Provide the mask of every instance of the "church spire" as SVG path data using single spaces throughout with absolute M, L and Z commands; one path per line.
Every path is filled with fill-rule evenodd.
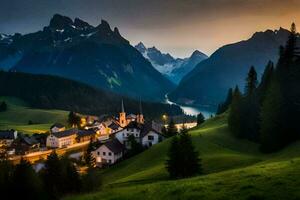
M 125 112 L 123 100 L 122 98 L 121 107 L 121 112 L 124 113 Z
M 142 111 L 142 106 L 141 99 L 140 97 L 139 106 L 139 113 L 141 116 L 143 112 Z

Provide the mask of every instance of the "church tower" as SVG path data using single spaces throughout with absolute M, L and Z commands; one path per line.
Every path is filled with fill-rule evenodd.
M 119 123 L 121 127 L 123 127 L 127 126 L 126 113 L 125 112 L 123 100 L 122 98 L 121 108 L 121 112 L 119 114 Z
M 144 117 L 142 111 L 141 99 L 140 98 L 139 107 L 139 113 L 137 115 L 137 123 L 142 124 L 144 124 Z

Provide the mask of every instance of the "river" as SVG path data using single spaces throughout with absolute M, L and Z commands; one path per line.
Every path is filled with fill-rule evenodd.
M 201 112 L 207 120 L 207 118 L 210 118 L 210 116 L 215 114 L 215 112 L 213 108 L 206 106 L 195 107 L 191 106 L 186 106 L 180 105 L 176 103 L 171 101 L 168 99 L 168 95 L 166 93 L 165 97 L 165 101 L 166 103 L 171 105 L 175 105 L 179 106 L 183 110 L 185 114 L 195 116 L 199 114 Z

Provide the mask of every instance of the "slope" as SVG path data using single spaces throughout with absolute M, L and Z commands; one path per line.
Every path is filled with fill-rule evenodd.
M 12 97 L 0 97 L 0 102 L 3 101 L 7 102 L 8 108 L 6 112 L 0 112 L 0 130 L 10 129 L 14 129 L 21 132 L 30 134 L 35 133 L 39 133 L 49 131 L 50 126 L 57 122 L 64 124 L 67 124 L 67 118 L 68 112 L 60 110 L 52 110 L 34 109 L 27 106 L 29 105 L 19 99 Z M 27 124 L 30 120 L 33 124 Z
M 283 197 L 284 192 L 289 192 L 289 197 L 294 198 L 299 197 L 300 193 L 296 190 L 297 186 L 300 182 L 300 175 L 298 171 L 300 167 L 300 143 L 294 144 L 280 152 L 274 154 L 266 155 L 259 153 L 257 145 L 250 142 L 233 138 L 227 128 L 226 120 L 227 116 L 223 115 L 209 120 L 202 126 L 190 131 L 195 145 L 203 161 L 204 175 L 193 178 L 180 180 L 168 180 L 167 173 L 164 167 L 164 163 L 166 158 L 166 153 L 170 140 L 164 142 L 133 158 L 116 165 L 112 168 L 105 170 L 102 174 L 104 186 L 103 190 L 93 194 L 75 196 L 71 196 L 65 199 L 116 199 L 138 199 L 142 198 L 149 199 L 219 199 L 225 198 L 238 199 L 251 199 L 253 194 L 253 198 L 274 199 L 278 197 Z M 267 193 L 271 187 L 275 187 L 278 189 L 271 194 Z

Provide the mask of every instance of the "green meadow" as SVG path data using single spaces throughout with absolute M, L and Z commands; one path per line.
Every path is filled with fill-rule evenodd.
M 8 107 L 7 111 L 3 112 L 0 112 L 0 130 L 10 129 L 14 129 L 21 132 L 29 134 L 38 133 L 42 133 L 48 131 L 50 127 L 53 123 L 57 122 L 65 124 L 67 123 L 67 119 L 68 111 L 54 110 L 35 109 L 31 108 L 23 101 L 16 98 L 10 97 L 0 97 L 0 102 L 4 101 L 7 103 Z M 30 120 L 33 124 L 28 124 Z
M 112 200 L 127 199 L 192 199 L 300 199 L 300 143 L 296 143 L 281 151 L 273 154 L 261 154 L 257 144 L 244 140 L 239 140 L 234 138 L 229 131 L 227 125 L 227 115 L 225 114 L 209 120 L 201 126 L 190 131 L 194 144 L 199 152 L 201 157 L 204 174 L 192 178 L 177 180 L 169 180 L 165 165 L 167 151 L 170 143 L 169 139 L 132 158 L 122 162 L 108 169 L 99 172 L 102 176 L 103 186 L 96 192 L 88 194 L 77 195 L 66 197 L 65 200 L 85 200 L 108 199 Z

